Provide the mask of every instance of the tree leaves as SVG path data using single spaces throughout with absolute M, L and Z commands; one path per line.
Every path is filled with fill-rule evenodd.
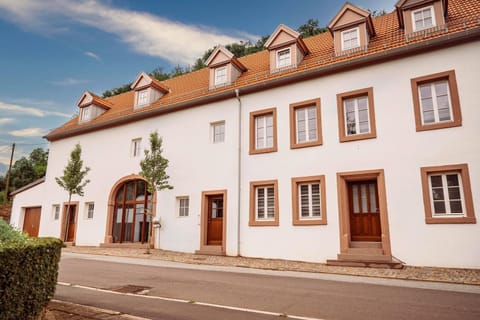
M 168 182 L 169 177 L 166 172 L 166 170 L 168 167 L 169 160 L 163 157 L 162 152 L 162 138 L 157 135 L 159 134 L 155 131 L 150 134 L 150 150 L 145 150 L 145 157 L 140 163 L 141 170 L 140 173 L 147 181 L 148 185 L 148 190 L 153 194 L 157 190 L 159 191 L 165 189 L 174 189 Z
M 72 152 L 71 151 L 70 159 L 63 171 L 63 176 L 54 178 L 58 185 L 64 189 L 69 193 L 69 197 L 75 194 L 82 196 L 84 195 L 84 187 L 91 181 L 87 179 L 85 181 L 84 179 L 90 170 L 89 166 L 83 169 L 83 162 L 81 159 L 81 148 L 80 144 L 77 144 Z

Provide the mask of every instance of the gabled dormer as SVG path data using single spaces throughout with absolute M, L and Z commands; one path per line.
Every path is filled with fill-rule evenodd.
M 362 9 L 347 2 L 344 5 L 328 25 L 328 27 L 334 39 L 334 48 L 336 56 L 352 53 L 358 51 L 366 51 L 371 37 L 375 36 L 375 31 L 370 13 Z
M 427 32 L 432 33 L 446 29 L 445 22 L 445 18 L 448 12 L 448 0 L 400 0 L 395 5 L 400 27 L 404 29 L 407 39 L 415 37 L 417 35 L 422 35 Z
M 169 89 L 162 85 L 161 82 L 145 73 L 146 72 L 141 72 L 131 86 L 131 89 L 135 91 L 134 98 L 134 109 L 143 108 L 148 106 L 160 98 L 165 94 L 169 92 Z
M 281 23 L 265 43 L 265 46 L 268 50 L 270 54 L 270 70 L 272 73 L 291 68 L 296 68 L 307 54 L 310 52 L 298 32 L 282 24 Z
M 206 63 L 210 70 L 209 85 L 210 89 L 212 89 L 228 85 L 234 82 L 241 74 L 248 69 L 228 50 L 222 46 L 218 46 L 212 53 L 207 60 Z
M 79 114 L 79 123 L 82 123 L 90 121 L 96 118 L 102 114 L 106 111 L 111 108 L 112 104 L 108 101 L 86 90 L 82 95 L 80 99 L 78 100 L 77 105 L 80 109 Z

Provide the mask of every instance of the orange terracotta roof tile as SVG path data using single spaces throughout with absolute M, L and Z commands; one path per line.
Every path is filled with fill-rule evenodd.
M 103 127 L 112 122 L 120 123 L 122 118 L 143 114 L 148 117 L 154 111 L 178 104 L 198 101 L 203 98 L 214 97 L 237 88 L 241 89 L 258 84 L 268 83 L 307 71 L 330 67 L 335 67 L 345 62 L 353 61 L 381 53 L 386 54 L 402 47 L 408 48 L 413 44 L 455 34 L 464 31 L 480 28 L 480 6 L 478 1 L 464 0 L 450 0 L 446 20 L 446 28 L 430 34 L 413 38 L 408 38 L 403 29 L 399 27 L 396 11 L 372 19 L 376 35 L 370 39 L 368 49 L 341 56 L 336 56 L 334 48 L 332 35 L 328 32 L 303 39 L 310 52 L 296 68 L 274 73 L 270 72 L 268 51 L 266 50 L 242 57 L 237 59 L 248 69 L 235 82 L 228 86 L 209 90 L 209 69 L 207 68 L 162 81 L 155 80 L 156 84 L 171 90 L 157 101 L 148 107 L 134 110 L 134 91 L 103 99 L 111 103 L 111 108 L 97 118 L 89 122 L 81 123 L 75 118 L 49 133 L 46 138 L 51 141 L 71 135 L 79 134 L 86 131 L 81 128 L 92 130 Z

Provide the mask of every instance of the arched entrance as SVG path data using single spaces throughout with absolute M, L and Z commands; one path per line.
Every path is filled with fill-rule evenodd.
M 140 175 L 130 175 L 119 180 L 112 189 L 109 199 L 108 217 L 107 220 L 105 243 L 146 243 L 148 235 L 148 230 L 151 226 L 151 222 L 146 212 L 146 208 L 150 209 L 152 197 L 153 197 L 153 216 L 155 216 L 155 203 L 156 205 L 155 193 L 153 196 L 148 192 L 145 180 Z M 153 238 L 150 242 L 153 243 Z

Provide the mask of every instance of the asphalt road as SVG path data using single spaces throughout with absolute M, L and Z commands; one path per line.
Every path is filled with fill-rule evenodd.
M 60 300 L 109 309 L 152 319 L 278 319 L 279 315 L 301 318 L 331 319 L 480 319 L 480 297 L 479 290 L 466 288 L 465 292 L 429 289 L 404 287 L 397 281 L 394 286 L 358 282 L 354 276 L 351 281 L 344 277 L 339 281 L 324 280 L 306 277 L 295 277 L 264 274 L 267 272 L 254 273 L 198 270 L 191 266 L 184 268 L 153 266 L 147 262 L 137 261 L 146 265 L 131 264 L 132 260 L 125 259 L 120 262 L 93 260 L 74 255 L 63 256 L 60 264 L 59 283 L 55 298 Z M 144 295 L 122 294 L 111 291 L 129 285 L 148 288 Z

